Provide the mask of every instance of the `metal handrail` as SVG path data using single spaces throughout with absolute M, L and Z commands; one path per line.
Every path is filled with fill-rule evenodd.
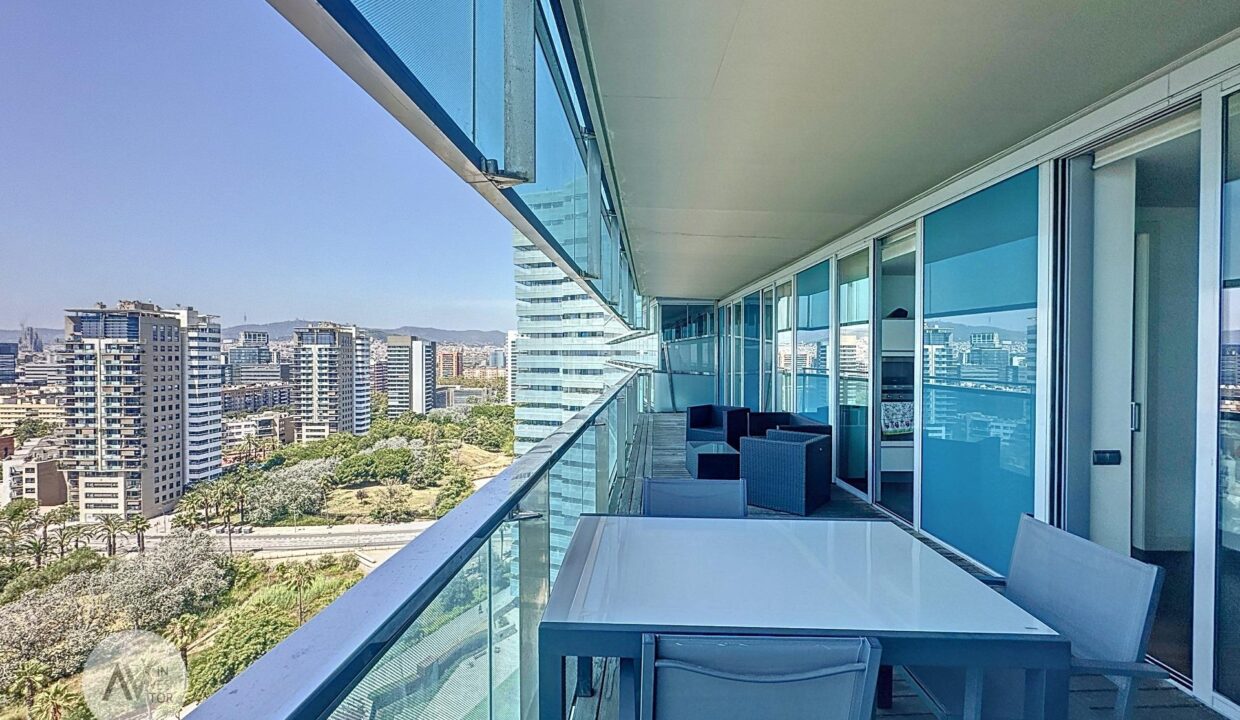
M 527 493 L 567 452 L 626 387 L 630 387 L 642 371 L 632 371 L 478 490 L 222 688 L 206 699 L 187 717 L 197 720 L 249 718 L 315 720 L 327 717 L 464 566 L 496 529 L 511 516 Z

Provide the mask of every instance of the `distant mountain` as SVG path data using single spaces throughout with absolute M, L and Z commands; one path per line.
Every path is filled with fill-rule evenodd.
M 64 335 L 64 327 L 59 328 L 36 328 L 36 330 L 45 344 L 50 343 Z M 0 342 L 17 342 L 21 334 L 21 329 L 0 329 Z
M 437 342 L 453 344 L 503 346 L 506 340 L 505 331 L 487 330 L 451 330 L 425 327 L 403 326 L 398 328 L 386 329 L 366 328 L 372 336 L 385 339 L 389 335 L 413 335 Z M 314 321 L 298 320 L 259 324 L 246 324 L 227 327 L 222 330 L 223 338 L 238 339 L 242 331 L 263 331 L 268 333 L 272 340 L 291 340 L 294 328 L 307 325 Z

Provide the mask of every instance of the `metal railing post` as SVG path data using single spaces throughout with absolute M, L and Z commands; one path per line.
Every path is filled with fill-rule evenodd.
M 609 452 L 609 426 L 605 417 L 599 416 L 594 422 L 596 452 L 595 461 L 596 479 L 595 512 L 607 512 L 611 488 L 611 470 Z

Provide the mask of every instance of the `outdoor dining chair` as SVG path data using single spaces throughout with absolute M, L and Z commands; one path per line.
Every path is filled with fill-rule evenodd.
M 1162 582 L 1162 569 L 1125 556 L 1025 515 L 1021 516 L 1007 578 L 994 582 L 1004 587 L 1005 596 L 1072 642 L 1072 675 L 1102 675 L 1118 688 L 1113 717 L 1117 720 L 1127 720 L 1131 714 L 1139 678 L 1165 678 L 1168 674 L 1144 660 Z M 965 669 L 912 666 L 906 669 L 919 692 L 939 718 L 961 718 L 967 703 L 976 701 L 976 697 L 966 698 Z M 982 718 L 1023 718 L 1025 675 L 1021 670 L 987 671 L 982 679 Z
M 871 718 L 881 651 L 878 641 L 864 638 L 822 638 L 814 637 L 662 635 L 643 635 L 640 685 L 635 689 L 631 663 L 621 677 L 621 717 L 627 720 L 758 720 L 861 720 Z M 630 707 L 636 695 L 638 708 Z
M 710 479 L 711 480 L 644 478 L 642 486 L 642 514 L 646 516 L 665 517 L 741 518 L 747 517 L 746 483 L 744 479 L 732 480 Z

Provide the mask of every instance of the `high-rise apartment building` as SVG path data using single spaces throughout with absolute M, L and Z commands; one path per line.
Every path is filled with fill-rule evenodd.
M 621 351 L 608 341 L 625 333 L 624 327 L 518 231 L 513 233 L 518 328 L 515 337 L 510 338 L 509 365 L 510 396 L 516 406 L 515 453 L 521 455 L 550 434 L 620 378 L 625 371 L 607 361 Z M 567 202 L 562 206 L 572 209 L 576 203 Z
M 505 348 L 505 363 L 507 380 L 506 403 L 510 405 L 515 404 L 515 399 L 514 392 L 516 343 L 518 336 L 518 332 L 510 329 L 507 333 Z
M 121 301 L 117 306 L 67 310 L 65 350 L 61 356 L 66 375 L 64 467 L 70 502 L 76 504 L 83 519 L 112 514 L 154 516 L 171 510 L 191 479 L 205 479 L 219 474 L 219 440 L 218 379 L 219 327 L 214 318 L 187 308 L 169 311 L 147 302 Z
M 242 331 L 239 343 L 228 350 L 229 364 L 234 366 L 255 365 L 270 365 L 273 361 L 272 354 L 269 344 L 269 333 L 261 331 Z
M 359 435 L 364 434 L 369 431 L 371 419 L 371 340 L 361 328 L 352 327 L 354 355 L 353 375 L 354 391 L 353 433 Z
M 355 326 L 330 323 L 317 323 L 294 329 L 294 352 L 293 379 L 295 392 L 293 413 L 298 418 L 300 439 L 319 438 L 335 432 L 364 433 L 369 427 L 370 400 L 369 361 L 369 342 L 362 330 Z
M 463 353 L 457 349 L 444 349 L 438 351 L 437 368 L 439 377 L 455 377 L 461 375 L 464 365 L 464 360 Z
M 437 343 L 416 337 L 392 335 L 387 338 L 387 354 L 388 417 L 395 418 L 407 412 L 424 414 L 435 406 Z
M 17 369 L 18 343 L 10 342 L 0 343 L 0 384 L 8 384 L 17 382 Z
M 220 362 L 221 328 L 217 317 L 203 314 L 191 308 L 179 308 L 174 311 L 178 318 L 184 335 L 184 429 L 185 484 L 191 486 L 200 482 L 217 479 L 221 475 L 222 411 L 222 375 Z

